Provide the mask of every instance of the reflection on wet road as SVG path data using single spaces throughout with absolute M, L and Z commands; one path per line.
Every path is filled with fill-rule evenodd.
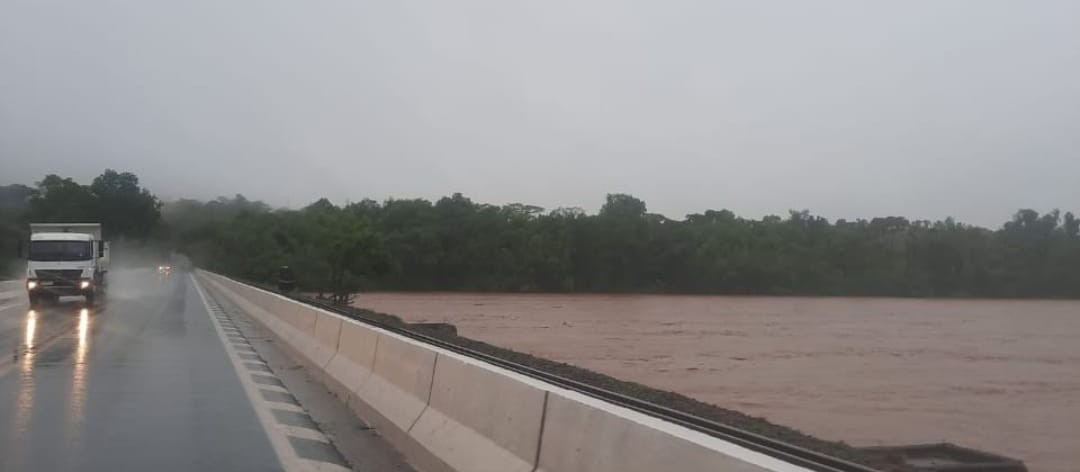
M 114 273 L 107 301 L 91 309 L 75 301 L 29 310 L 25 303 L 0 309 L 0 414 L 0 471 L 35 470 L 281 470 L 276 457 L 197 294 L 185 275 L 162 280 L 147 272 L 132 271 Z

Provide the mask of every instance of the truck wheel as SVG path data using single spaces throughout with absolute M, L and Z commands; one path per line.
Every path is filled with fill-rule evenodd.
M 86 305 L 90 307 L 94 306 L 95 302 L 95 293 L 93 292 L 89 292 L 85 295 Z
M 41 298 L 38 294 L 30 293 L 32 294 L 28 294 L 29 304 L 31 308 L 38 307 L 41 303 Z

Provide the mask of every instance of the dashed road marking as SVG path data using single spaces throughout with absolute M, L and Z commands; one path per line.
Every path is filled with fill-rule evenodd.
M 233 365 L 238 377 L 279 460 L 286 471 L 351 471 L 344 459 L 281 381 L 261 359 L 243 336 L 227 333 L 224 324 L 232 324 L 228 317 L 214 315 L 223 312 L 217 302 L 211 303 L 198 280 L 192 275 L 192 280 Z
M 302 409 L 304 408 L 298 404 L 276 403 L 272 405 L 271 404 L 271 408 L 281 410 L 307 414 L 306 410 Z
M 313 430 L 320 430 L 314 421 L 306 414 L 298 412 L 278 409 L 273 409 L 272 412 L 276 420 L 280 423 L 295 427 L 305 428 Z
M 272 373 L 272 371 L 269 367 L 264 364 L 260 363 L 252 362 L 244 362 L 243 365 L 249 370 L 260 372 Z
M 263 399 L 268 402 L 289 404 L 292 405 L 299 405 L 298 401 L 290 393 L 267 389 L 268 388 L 260 388 L 259 391 Z
M 252 374 L 251 377 L 254 382 L 265 386 L 284 387 L 284 385 L 277 377 L 273 376 L 262 375 Z
M 304 438 L 290 436 L 289 441 L 299 456 L 311 460 L 335 464 L 344 464 L 345 462 L 336 448 L 329 444 L 320 441 Z

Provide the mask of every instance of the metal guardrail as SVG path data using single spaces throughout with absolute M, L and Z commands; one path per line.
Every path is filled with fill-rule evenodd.
M 348 310 L 309 298 L 282 293 L 264 286 L 263 288 L 296 301 L 320 308 L 346 317 L 350 319 L 370 325 L 453 352 L 470 357 L 586 395 L 688 428 L 817 472 L 881 472 L 876 469 L 809 449 L 657 404 L 598 387 L 504 359 L 411 330 L 356 315 Z

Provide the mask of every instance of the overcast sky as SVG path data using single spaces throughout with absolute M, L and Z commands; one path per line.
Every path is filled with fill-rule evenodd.
M 164 199 L 242 194 L 278 205 L 301 206 L 323 195 L 338 202 L 395 197 L 432 198 L 458 191 L 478 201 L 597 208 L 608 192 L 629 192 L 645 200 L 652 211 L 679 218 L 690 212 L 723 208 L 751 217 L 803 208 L 832 219 L 894 215 L 933 219 L 954 216 L 969 222 L 996 227 L 1018 207 L 1080 209 L 1080 1 L 803 1 L 567 0 L 275 1 L 271 0 L 97 1 L 0 0 L 0 183 L 30 183 L 51 172 L 87 180 L 107 167 L 132 171 Z

